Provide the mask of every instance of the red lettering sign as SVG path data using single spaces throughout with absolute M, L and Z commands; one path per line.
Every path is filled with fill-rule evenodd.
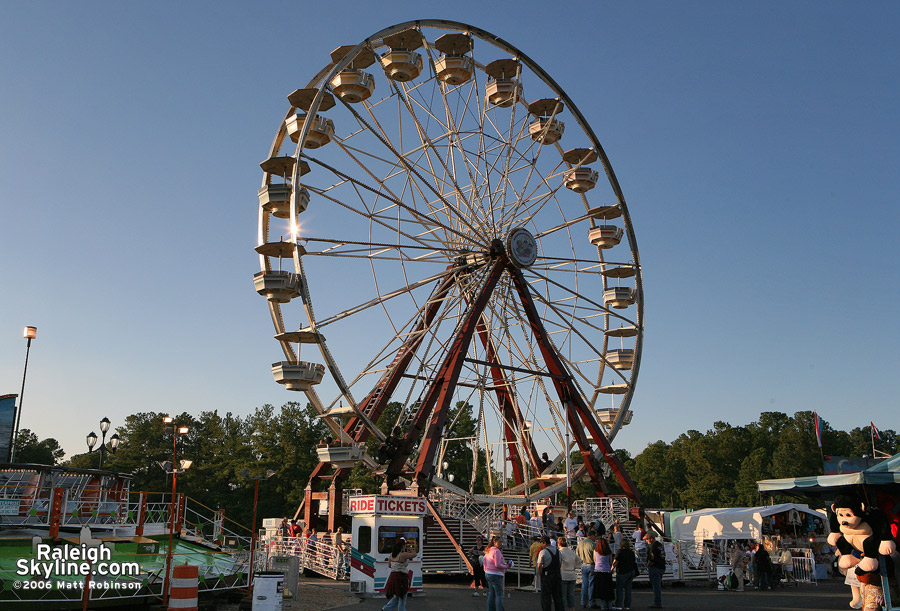
M 422 516 L 427 512 L 427 506 L 423 498 L 398 497 L 378 495 L 351 497 L 349 507 L 350 514 L 398 515 L 403 516 Z

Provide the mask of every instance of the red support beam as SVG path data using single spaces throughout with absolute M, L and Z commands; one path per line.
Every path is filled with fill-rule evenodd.
M 373 422 L 377 423 L 414 356 L 425 337 L 425 333 L 436 317 L 449 291 L 455 283 L 456 275 L 452 271 L 456 265 L 452 264 L 447 267 L 447 273 L 437 285 L 428 300 L 421 317 L 410 333 L 407 340 L 398 350 L 388 369 L 370 393 L 359 405 L 359 409 Z M 352 417 L 343 429 L 354 442 L 363 443 L 369 438 L 370 432 L 362 423 L 360 417 Z M 320 479 L 329 476 L 331 465 L 327 462 L 319 462 L 309 477 L 308 484 L 312 485 Z M 331 477 L 332 483 L 344 481 L 352 469 L 340 468 Z M 334 521 L 335 510 L 340 510 L 340 506 L 333 506 L 329 501 L 329 525 Z M 340 492 L 335 498 L 336 504 L 341 502 Z
M 509 271 L 535 338 L 539 346 L 549 373 L 554 375 L 553 381 L 561 402 L 566 408 L 569 423 L 585 462 L 585 466 L 596 487 L 601 491 L 602 474 L 578 422 L 578 417 L 599 448 L 625 492 L 638 506 L 642 505 L 640 492 L 628 474 L 599 425 L 592 411 L 586 403 L 552 344 L 539 316 L 529 289 L 528 284 L 520 270 L 511 266 Z
M 424 431 L 415 468 L 415 479 L 420 495 L 425 495 L 429 485 L 436 451 L 440 441 L 441 432 L 446 421 L 456 384 L 475 330 L 490 297 L 504 271 L 508 267 L 505 255 L 501 254 L 502 245 L 496 244 L 493 250 L 498 254 L 477 297 L 472 301 L 455 337 L 450 345 L 445 359 L 423 398 L 418 414 L 407 432 L 397 452 L 388 466 L 386 473 L 389 488 L 402 473 L 406 461 Z
M 439 311 L 444 299 L 455 282 L 456 273 L 449 273 L 454 266 L 447 267 L 448 273 L 441 281 L 430 296 L 426 307 L 415 328 L 411 330 L 406 343 L 401 346 L 387 370 L 373 390 L 360 405 L 360 410 L 375 424 L 386 407 L 425 336 L 424 332 L 428 329 Z M 353 435 L 354 441 L 362 442 L 368 439 L 370 431 L 360 424 L 362 420 L 354 416 L 344 428 L 349 435 L 359 428 L 359 432 Z

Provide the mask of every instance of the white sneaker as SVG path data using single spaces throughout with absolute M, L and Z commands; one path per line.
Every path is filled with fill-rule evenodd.
M 478 597 L 481 595 L 476 591 L 474 592 L 473 592 L 472 596 L 474 597 Z

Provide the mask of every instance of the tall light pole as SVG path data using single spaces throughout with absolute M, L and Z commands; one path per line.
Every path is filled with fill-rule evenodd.
M 255 480 L 254 487 L 254 496 L 251 529 L 251 538 L 250 557 L 248 573 L 248 592 L 252 589 L 253 569 L 256 539 L 257 532 L 256 525 L 256 521 L 258 497 L 259 485 L 260 480 L 267 480 L 277 472 L 273 470 L 267 470 L 266 475 L 254 476 L 250 476 L 249 470 L 243 470 L 239 473 L 247 478 Z
M 177 439 L 179 434 L 183 435 L 189 433 L 189 428 L 185 426 L 177 426 L 174 422 L 174 418 L 167 415 L 163 419 L 165 429 L 168 430 L 171 426 L 173 433 L 173 447 L 172 462 L 168 465 L 171 469 L 172 479 L 172 488 L 170 504 L 169 535 L 169 539 L 166 562 L 166 569 L 163 588 L 164 592 L 164 603 L 168 604 L 170 593 L 171 576 L 170 575 L 173 552 L 173 539 L 175 523 L 175 508 L 177 473 L 186 471 L 191 465 L 193 461 L 187 460 L 181 460 L 180 469 L 176 469 L 176 463 Z M 162 467 L 166 468 L 166 463 L 161 463 Z
M 104 417 L 100 422 L 100 427 L 102 435 L 101 445 L 99 449 L 100 455 L 99 469 L 102 469 L 106 452 L 115 453 L 120 441 L 119 435 L 115 433 L 111 436 L 108 447 L 106 441 L 106 434 L 110 427 L 110 423 L 109 419 Z M 89 453 L 93 452 L 93 448 L 97 441 L 97 436 L 93 431 L 85 438 L 89 449 Z
M 16 411 L 15 430 L 12 447 L 10 451 L 10 463 L 15 462 L 15 450 L 18 436 L 22 406 L 24 396 L 29 354 L 32 340 L 36 338 L 37 332 L 37 327 L 33 326 L 26 326 L 23 332 L 23 336 L 27 341 L 26 355 L 23 376 L 21 391 L 19 396 L 18 407 Z

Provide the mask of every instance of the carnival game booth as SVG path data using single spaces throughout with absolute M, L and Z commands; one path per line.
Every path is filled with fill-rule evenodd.
M 828 505 L 840 493 L 857 494 L 866 500 L 867 506 L 880 513 L 890 527 L 890 531 L 895 541 L 900 549 L 900 521 L 900 454 L 897 454 L 863 471 L 851 473 L 765 480 L 758 481 L 757 486 L 761 494 L 816 498 L 825 500 Z M 881 556 L 882 577 L 890 587 L 884 587 L 885 609 L 900 610 L 900 558 L 886 558 Z
M 350 497 L 349 512 L 352 517 L 352 542 L 350 580 L 351 592 L 373 595 L 383 594 L 390 571 L 388 560 L 394 543 L 401 538 L 405 540 L 405 551 L 415 553 L 416 557 L 409 561 L 409 592 L 414 593 L 422 591 L 422 563 L 423 519 L 428 510 L 425 497 L 384 495 L 363 495 Z

